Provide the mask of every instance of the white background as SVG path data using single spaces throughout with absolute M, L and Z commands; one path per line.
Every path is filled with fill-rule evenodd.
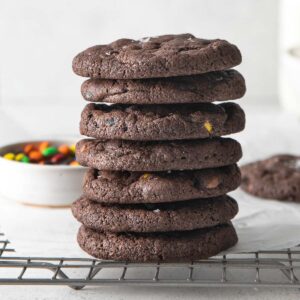
M 70 105 L 81 106 L 80 83 L 84 80 L 73 74 L 71 67 L 72 58 L 79 52 L 92 45 L 110 42 L 121 37 L 139 38 L 144 36 L 161 34 L 190 32 L 199 37 L 210 38 L 223 38 L 238 45 L 243 55 L 243 63 L 239 68 L 246 78 L 248 90 L 247 101 L 276 101 L 277 91 L 277 63 L 278 1 L 274 0 L 136 0 L 54 0 L 50 1 L 32 0 L 0 0 L 0 70 L 1 74 L 0 89 L 0 104 L 5 105 Z

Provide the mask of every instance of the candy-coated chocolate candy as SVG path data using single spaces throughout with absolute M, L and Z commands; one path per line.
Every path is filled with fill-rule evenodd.
M 24 149 L 23 149 L 25 154 L 27 154 L 28 156 L 29 152 L 30 152 L 35 149 L 34 145 L 32 144 L 29 144 L 25 145 Z
M 8 160 L 14 160 L 15 158 L 15 154 L 13 153 L 7 153 L 3 155 L 4 158 Z
M 17 162 L 30 163 L 44 165 L 56 165 L 60 164 L 74 166 L 78 166 L 79 164 L 75 159 L 75 144 L 70 146 L 66 144 L 61 144 L 56 147 L 52 145 L 50 141 L 44 141 L 39 143 L 30 143 L 26 144 L 23 148 L 23 152 L 12 152 L 6 153 L 2 155 L 4 159 L 19 161 Z
M 55 155 L 50 159 L 52 160 L 50 160 L 52 164 L 57 164 L 66 157 L 62 154 L 60 153 L 59 153 Z
M 64 155 L 68 155 L 70 152 L 71 151 L 68 145 L 64 144 L 62 146 L 61 144 L 58 148 L 58 152 Z
M 75 154 L 75 144 L 74 144 L 69 147 L 72 153 Z
M 73 166 L 79 166 L 79 163 L 77 161 L 73 161 L 68 165 Z
M 29 163 L 30 161 L 29 157 L 25 155 L 24 156 L 21 160 L 21 162 L 25 163 Z
M 43 156 L 47 157 L 52 156 L 58 153 L 58 149 L 57 148 L 52 146 L 53 147 L 49 147 L 43 150 L 42 152 Z
M 49 142 L 45 141 L 43 143 L 42 141 L 39 145 L 39 147 L 38 147 L 40 152 L 42 152 L 47 148 L 49 147 Z
M 16 153 L 15 160 L 17 161 L 21 161 L 22 159 L 25 155 L 24 153 L 18 153 L 17 155 Z
M 212 124 L 208 121 L 207 120 L 204 124 L 205 129 L 210 133 L 212 132 L 213 128 Z
M 142 179 L 148 179 L 151 175 L 152 174 L 146 173 L 142 175 Z
M 43 157 L 42 153 L 41 152 L 36 150 L 32 150 L 28 155 L 30 159 L 30 160 L 35 161 L 40 161 Z

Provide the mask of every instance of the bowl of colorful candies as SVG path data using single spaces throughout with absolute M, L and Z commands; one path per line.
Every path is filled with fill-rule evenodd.
M 0 148 L 0 194 L 5 197 L 25 204 L 38 205 L 53 207 L 69 206 L 74 200 L 80 196 L 82 180 L 86 168 L 80 166 L 76 161 L 75 156 L 75 147 L 74 140 L 53 140 L 51 141 L 31 141 L 7 145 Z

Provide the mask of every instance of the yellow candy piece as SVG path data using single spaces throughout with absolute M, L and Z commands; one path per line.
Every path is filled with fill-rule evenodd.
M 74 144 L 69 147 L 72 153 L 75 154 L 75 144 Z
M 15 160 L 17 161 L 21 161 L 24 157 L 25 155 L 23 153 L 19 153 L 15 156 Z
M 142 179 L 148 179 L 151 175 L 152 174 L 146 173 L 142 175 Z
M 210 133 L 212 132 L 213 128 L 212 124 L 208 121 L 205 121 L 204 126 L 206 130 Z
M 15 158 L 15 154 L 13 153 L 6 153 L 3 157 L 8 160 L 14 160 Z

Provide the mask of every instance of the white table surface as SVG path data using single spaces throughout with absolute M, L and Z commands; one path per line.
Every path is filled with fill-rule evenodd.
M 92 287 L 79 291 L 74 291 L 66 287 L 48 287 L 0 286 L 0 300 L 19 299 L 27 300 L 38 299 L 127 299 L 253 299 L 299 299 L 299 290 L 279 289 L 224 288 L 168 288 L 126 287 Z M 269 107 L 265 105 L 248 106 L 246 107 L 247 121 L 247 130 L 235 136 L 242 144 L 244 152 L 243 162 L 281 152 L 299 153 L 300 122 L 298 118 L 283 112 L 276 107 Z M 10 107 L 0 112 L 0 139 L 2 144 L 44 136 L 51 137 L 65 135 L 75 135 L 78 130 L 78 122 L 81 108 L 44 107 L 29 108 L 25 107 Z M 60 240 L 60 251 L 63 246 L 63 235 L 74 235 L 74 252 L 69 255 L 82 253 L 76 245 L 74 228 L 78 226 L 67 209 L 55 210 L 39 209 L 31 207 L 25 207 L 0 197 L 0 209 L 7 215 L 2 220 L 5 224 L 0 221 L 0 228 L 9 228 L 20 231 L 20 241 L 15 240 L 15 244 L 22 244 L 21 240 L 25 235 L 33 239 L 39 240 L 43 244 L 45 251 L 44 255 L 54 255 L 59 251 L 52 241 Z M 30 251 L 34 254 L 35 249 L 19 249 L 20 253 Z M 245 100 L 240 100 L 242 105 Z

